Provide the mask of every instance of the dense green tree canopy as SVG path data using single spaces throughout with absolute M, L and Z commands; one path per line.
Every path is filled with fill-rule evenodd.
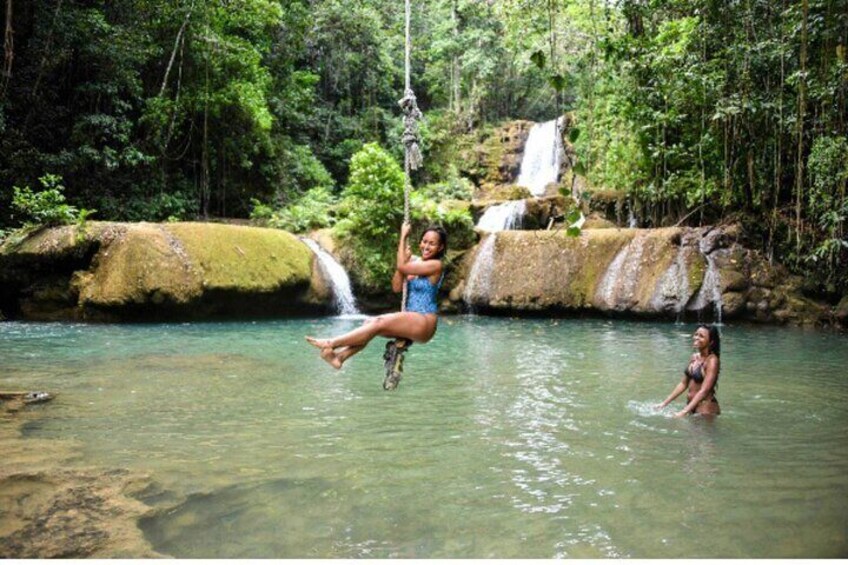
M 819 291 L 835 296 L 848 288 L 847 200 L 848 0 L 413 0 L 413 86 L 428 120 L 422 126 L 427 166 L 414 177 L 417 184 L 455 183 L 459 159 L 449 144 L 507 119 L 548 120 L 563 112 L 571 113 L 578 172 L 587 178 L 590 191 L 617 191 L 626 199 L 643 226 L 739 219 L 763 250 L 819 282 Z M 4 62 L 0 79 L 0 228 L 20 225 L 12 204 L 15 188 L 36 187 L 45 175 L 59 175 L 69 205 L 95 210 L 101 219 L 151 220 L 249 216 L 257 201 L 270 209 L 301 205 L 291 225 L 315 225 L 321 206 L 334 206 L 344 190 L 350 196 L 361 181 L 349 178 L 352 157 L 369 143 L 378 143 L 399 161 L 401 127 L 397 103 L 403 89 L 403 2 L 372 0 L 3 0 Z

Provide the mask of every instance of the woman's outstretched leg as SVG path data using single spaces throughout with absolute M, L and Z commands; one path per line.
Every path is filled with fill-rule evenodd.
M 340 369 L 346 360 L 360 351 L 364 349 L 365 345 L 349 346 L 343 346 L 337 350 L 329 344 L 330 340 L 324 340 L 306 336 L 306 340 L 311 344 L 319 348 L 321 358 L 336 369 Z M 375 322 L 378 318 L 369 318 L 363 322 L 363 326 L 371 324 Z
M 348 346 L 342 347 L 336 350 L 330 347 L 321 347 L 320 353 L 320 357 L 336 369 L 340 369 L 346 360 L 366 347 L 365 346 Z
M 393 337 L 402 337 L 418 342 L 426 342 L 431 338 L 435 330 L 435 319 L 430 320 L 428 316 L 419 313 L 409 312 L 402 312 L 378 317 L 369 321 L 358 328 L 340 336 L 328 339 L 320 339 L 309 336 L 305 337 L 308 342 L 321 350 L 321 357 L 336 368 L 340 368 L 342 363 L 351 356 L 359 352 L 376 336 Z M 336 350 L 343 347 L 352 349 L 336 352 Z
M 341 347 L 356 346 L 366 346 L 369 341 L 378 334 L 380 322 L 383 316 L 368 320 L 359 327 L 338 337 L 326 339 L 322 339 L 306 336 L 306 340 L 311 344 L 321 349 L 329 348 L 334 350 Z
M 336 354 L 336 356 L 340 363 L 342 364 L 348 359 L 361 351 L 366 346 L 349 346 L 339 350 Z

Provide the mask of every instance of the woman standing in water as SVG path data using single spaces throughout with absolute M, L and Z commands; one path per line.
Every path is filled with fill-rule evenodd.
M 319 349 L 321 358 L 338 370 L 346 360 L 360 351 L 376 336 L 403 338 L 420 343 L 427 343 L 435 334 L 437 323 L 437 295 L 443 279 L 443 259 L 447 246 L 447 233 L 440 227 L 432 226 L 426 229 L 419 243 L 420 259 L 413 260 L 407 245 L 411 226 L 405 223 L 402 227 L 396 257 L 396 269 L 392 281 L 392 290 L 401 293 L 404 277 L 408 277 L 408 291 L 406 311 L 379 316 L 368 320 L 359 328 L 335 338 L 321 339 L 307 336 L 306 340 Z
M 663 408 L 674 400 L 688 388 L 687 403 L 683 410 L 676 413 L 674 417 L 681 417 L 691 413 L 706 415 L 720 415 L 720 409 L 716 394 L 717 383 L 720 370 L 720 338 L 716 325 L 708 326 L 703 324 L 698 326 L 693 336 L 693 346 L 696 351 L 692 356 L 681 381 L 664 401 L 657 408 Z

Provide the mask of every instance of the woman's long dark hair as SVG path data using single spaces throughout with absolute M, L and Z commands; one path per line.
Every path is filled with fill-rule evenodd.
M 431 225 L 425 229 L 422 233 L 421 240 L 425 234 L 429 232 L 434 232 L 438 234 L 442 245 L 442 249 L 435 257 L 439 259 L 443 259 L 447 251 L 448 243 L 448 235 L 446 231 L 440 226 L 436 225 Z
M 721 347 L 720 342 L 720 336 L 717 325 L 700 324 L 697 329 L 703 328 L 707 330 L 709 335 L 709 347 L 710 353 L 714 354 L 718 357 L 720 357 L 720 351 Z

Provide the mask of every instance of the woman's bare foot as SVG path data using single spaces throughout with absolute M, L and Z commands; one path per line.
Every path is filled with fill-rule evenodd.
M 309 336 L 305 336 L 306 341 L 312 345 L 320 349 L 331 348 L 330 341 L 325 339 L 320 339 Z
M 342 366 L 342 362 L 331 347 L 321 347 L 320 357 L 336 369 L 340 369 Z

